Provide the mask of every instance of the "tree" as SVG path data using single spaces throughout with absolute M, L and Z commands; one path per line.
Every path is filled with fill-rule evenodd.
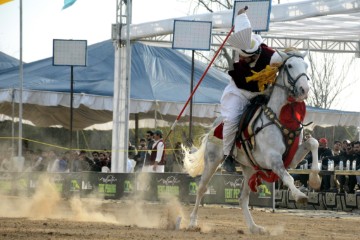
M 312 80 L 310 84 L 312 90 L 307 101 L 308 104 L 312 106 L 328 109 L 335 103 L 341 92 L 351 85 L 355 80 L 353 79 L 349 80 L 348 77 L 350 70 L 354 65 L 354 57 L 347 54 L 333 53 L 309 53 L 310 69 L 310 76 Z

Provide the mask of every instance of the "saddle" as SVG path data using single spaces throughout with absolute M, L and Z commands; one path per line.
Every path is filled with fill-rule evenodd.
M 254 137 L 260 129 L 255 129 L 254 125 L 255 125 L 256 121 L 262 112 L 262 106 L 267 104 L 269 100 L 269 97 L 265 95 L 258 95 L 250 100 L 250 103 L 245 110 L 240 120 L 239 125 L 238 131 L 236 137 L 236 144 L 238 148 L 244 147 L 244 151 L 247 148 L 253 149 L 255 145 L 255 141 Z
M 264 95 L 258 95 L 250 100 L 250 102 L 243 113 L 239 123 L 238 130 L 236 136 L 235 143 L 238 148 L 244 147 L 253 149 L 255 145 L 254 136 L 259 131 L 254 129 L 254 125 L 257 119 L 260 115 L 262 111 L 262 106 L 267 104 L 269 97 Z M 220 139 L 223 139 L 222 130 L 223 132 L 223 121 L 215 128 L 214 132 L 214 136 Z

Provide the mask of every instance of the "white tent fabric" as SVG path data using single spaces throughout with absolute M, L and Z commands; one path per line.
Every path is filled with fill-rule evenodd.
M 360 126 L 360 112 L 341 111 L 339 110 L 325 109 L 317 108 L 308 106 L 306 116 L 304 120 L 305 124 L 310 122 L 314 123 L 307 128 L 312 128 L 317 125 L 320 126 L 324 127 L 335 126 Z

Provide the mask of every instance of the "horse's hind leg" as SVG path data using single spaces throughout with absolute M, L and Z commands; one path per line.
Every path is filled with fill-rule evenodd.
M 242 188 L 240 197 L 239 202 L 240 206 L 242 209 L 245 219 L 247 225 L 249 229 L 252 234 L 266 234 L 267 232 L 265 228 L 256 224 L 255 223 L 249 210 L 249 198 L 251 189 L 250 188 L 248 184 L 249 179 L 253 172 L 252 168 L 241 166 L 243 171 L 244 180 L 242 184 Z
M 206 149 L 205 156 L 205 163 L 204 170 L 201 177 L 198 188 L 196 200 L 194 208 L 191 214 L 190 215 L 190 219 L 189 228 L 195 228 L 197 225 L 197 221 L 198 209 L 202 199 L 207 189 L 208 184 L 223 158 L 222 150 L 222 146 L 221 146 L 211 143 L 208 142 Z

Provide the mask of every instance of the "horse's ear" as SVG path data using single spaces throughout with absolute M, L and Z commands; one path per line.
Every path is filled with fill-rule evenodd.
M 304 51 L 300 52 L 300 55 L 303 57 L 301 58 L 305 58 L 309 53 L 309 50 Z
M 287 53 L 284 52 L 276 49 L 276 51 L 281 57 L 284 62 L 288 57 Z
M 276 49 L 276 51 L 272 56 L 270 62 L 270 64 L 271 66 L 275 64 L 276 65 L 280 64 L 281 65 L 282 65 L 284 61 L 288 58 L 288 56 L 285 52 L 279 51 L 281 50 Z

